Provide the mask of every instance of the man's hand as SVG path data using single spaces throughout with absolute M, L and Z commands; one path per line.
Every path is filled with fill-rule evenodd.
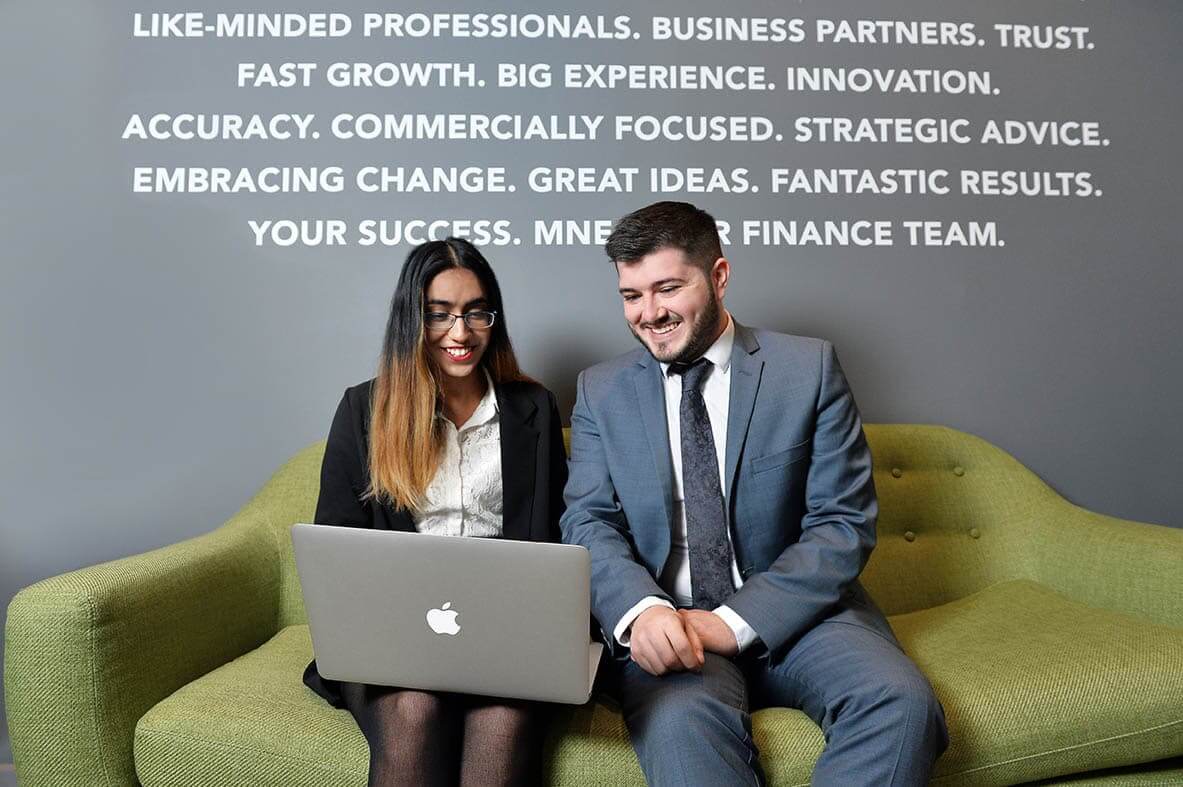
M 667 607 L 658 605 L 647 609 L 638 616 L 631 626 L 630 646 L 632 659 L 647 672 L 655 676 L 660 676 L 669 672 L 686 670 L 697 671 L 702 667 L 704 660 L 703 645 L 694 629 L 686 625 L 682 616 Z
M 727 657 L 736 655 L 739 649 L 735 634 L 731 628 L 717 615 L 709 611 L 694 609 L 682 609 L 677 611 L 685 623 L 685 629 L 689 632 L 694 632 L 705 650 Z

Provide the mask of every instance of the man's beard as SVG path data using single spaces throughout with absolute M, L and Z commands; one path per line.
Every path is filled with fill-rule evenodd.
M 700 357 L 711 345 L 715 338 L 714 334 L 719 322 L 721 311 L 719 299 L 712 297 L 689 328 L 689 337 L 684 348 L 673 355 L 659 355 L 642 337 L 638 330 L 629 324 L 630 331 L 635 337 L 657 361 L 664 363 L 689 363 Z

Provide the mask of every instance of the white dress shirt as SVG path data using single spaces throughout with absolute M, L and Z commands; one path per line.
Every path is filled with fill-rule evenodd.
M 443 450 L 437 470 L 425 493 L 425 503 L 422 511 L 415 521 L 416 531 L 435 535 L 497 537 L 503 533 L 503 497 L 499 416 L 493 384 L 486 371 L 487 390 L 473 413 L 464 424 L 458 427 L 440 413 L 435 416 L 444 423 L 445 436 Z
M 680 428 L 680 409 L 683 375 L 669 373 L 670 363 L 659 363 L 663 374 L 668 436 L 673 468 L 673 510 L 670 553 L 659 579 L 659 585 L 675 599 L 680 606 L 692 606 L 691 574 L 687 542 L 687 527 L 684 506 Z M 703 355 L 712 366 L 705 379 L 702 391 L 710 423 L 717 459 L 720 485 L 725 481 L 725 460 L 731 372 L 731 354 L 735 335 L 734 323 L 726 311 L 727 325 L 723 332 Z M 614 629 L 613 636 L 622 646 L 628 646 L 630 639 L 629 627 L 644 610 L 656 605 L 674 607 L 667 601 L 654 595 L 643 599 L 626 612 Z M 753 629 L 736 613 L 724 604 L 713 610 L 731 628 L 741 651 L 752 644 L 758 638 Z M 735 558 L 733 546 L 730 567 L 733 584 L 737 588 L 744 584 Z M 723 490 L 726 512 L 727 493 Z M 728 538 L 733 541 L 728 523 Z

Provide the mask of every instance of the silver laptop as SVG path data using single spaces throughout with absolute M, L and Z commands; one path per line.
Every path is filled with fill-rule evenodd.
M 588 700 L 603 645 L 589 641 L 590 557 L 585 547 L 484 538 L 455 537 L 299 523 L 292 527 L 293 544 L 318 670 L 323 677 L 337 680 L 513 698 L 580 704 Z

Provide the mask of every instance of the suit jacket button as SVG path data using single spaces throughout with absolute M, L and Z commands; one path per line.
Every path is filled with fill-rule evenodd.
M 970 529 L 969 534 L 972 538 L 977 539 L 980 537 L 980 533 L 979 529 L 975 527 Z
M 909 530 L 904 533 L 904 539 L 909 542 L 913 542 L 915 540 L 916 536 L 914 532 Z
M 965 472 L 964 468 L 960 466 L 956 466 L 952 469 L 954 474 L 959 477 L 963 476 Z
M 892 468 L 891 475 L 895 478 L 900 478 L 902 475 L 902 471 L 898 468 Z

